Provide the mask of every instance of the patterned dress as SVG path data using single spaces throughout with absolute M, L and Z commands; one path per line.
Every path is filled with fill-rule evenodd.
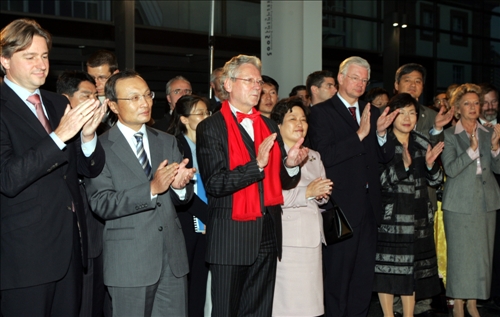
M 387 136 L 393 138 L 396 144 L 394 157 L 388 164 L 380 165 L 382 192 L 384 211 L 381 225 L 378 230 L 374 291 L 383 293 L 403 295 L 412 295 L 414 291 L 417 299 L 428 298 L 440 292 L 433 224 L 434 224 L 434 211 L 428 196 L 427 186 L 437 186 L 442 182 L 443 173 L 438 164 L 434 164 L 432 169 L 428 170 L 425 161 L 425 157 L 429 141 L 423 136 L 417 132 L 411 131 L 409 141 L 409 151 L 413 162 L 406 172 L 402 157 L 403 147 L 392 132 Z

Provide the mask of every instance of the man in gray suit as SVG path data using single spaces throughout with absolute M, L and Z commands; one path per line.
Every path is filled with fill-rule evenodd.
M 186 276 L 188 269 L 186 250 L 180 222 L 177 217 L 174 206 L 189 202 L 194 190 L 189 182 L 193 176 L 194 169 L 186 168 L 187 160 L 182 160 L 174 136 L 149 128 L 144 124 L 150 120 L 154 94 L 143 79 L 135 71 L 126 71 L 115 74 L 107 81 L 105 89 L 110 108 L 119 117 L 116 125 L 100 137 L 106 156 L 106 163 L 102 173 L 96 179 L 86 179 L 88 197 L 92 210 L 105 220 L 103 253 L 104 259 L 104 282 L 108 287 L 112 300 L 113 316 L 187 316 L 186 285 Z M 152 167 L 157 168 L 153 175 Z

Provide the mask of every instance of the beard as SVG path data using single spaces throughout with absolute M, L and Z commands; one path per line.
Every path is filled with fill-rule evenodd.
M 498 112 L 498 110 L 492 110 L 494 111 L 489 111 L 487 114 L 485 111 L 484 116 L 487 121 L 491 121 L 497 118 Z

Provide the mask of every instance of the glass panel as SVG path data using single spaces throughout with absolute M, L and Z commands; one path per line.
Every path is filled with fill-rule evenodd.
M 10 0 L 9 2 L 10 6 L 10 10 L 12 11 L 23 12 L 24 10 L 24 1 L 14 0 Z M 3 0 L 2 2 L 4 2 Z
M 59 11 L 61 16 L 71 17 L 72 15 L 72 2 L 68 1 L 59 1 Z
M 51 15 L 55 15 L 55 7 L 56 5 L 54 0 L 43 0 L 43 14 Z
M 28 11 L 31 13 L 41 13 L 41 1 L 37 0 L 30 0 L 28 4 Z
M 243 1 L 227 1 L 227 33 L 231 35 L 238 35 L 256 37 L 260 37 L 260 3 L 255 3 Z
M 338 13 L 345 13 L 367 17 L 377 18 L 377 1 L 369 0 L 358 0 L 354 1 L 350 0 L 323 0 L 323 14 L 328 15 Z
M 492 11 L 496 13 L 497 13 L 497 15 L 492 15 L 491 18 L 491 37 L 496 39 L 500 39 L 500 17 L 498 14 L 500 14 L 500 6 L 499 6 L 492 10 Z
M 323 19 L 323 44 L 326 46 L 336 46 L 368 50 L 378 50 L 377 39 L 377 35 L 379 24 L 374 22 L 361 20 L 329 15 L 326 19 Z
M 451 63 L 449 62 L 437 62 L 437 87 L 447 87 L 454 83 L 461 84 L 473 81 L 471 76 L 472 72 L 472 66 L 468 64 L 456 62 Z
M 86 5 L 84 2 L 76 1 L 75 1 L 73 5 L 73 17 L 80 18 L 85 18 L 86 16 Z

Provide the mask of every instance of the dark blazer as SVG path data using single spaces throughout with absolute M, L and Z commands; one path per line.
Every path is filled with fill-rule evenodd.
M 167 110 L 167 111 L 161 119 L 155 120 L 155 122 L 152 127 L 163 132 L 166 132 L 170 124 L 171 119 L 171 115 L 169 112 L 169 110 Z
M 106 285 L 117 287 L 140 287 L 152 285 L 159 280 L 161 272 L 167 265 L 164 261 L 164 243 L 167 247 L 168 264 L 173 274 L 177 277 L 185 276 L 189 271 L 184 240 L 180 224 L 174 206 L 188 202 L 193 193 L 192 185 L 186 186 L 186 197 L 182 201 L 172 189 L 151 199 L 150 183 L 134 152 L 116 124 L 114 127 L 99 137 L 106 154 L 106 162 L 101 175 L 91 179 L 86 178 L 86 187 L 90 206 L 95 213 L 105 220 L 103 239 L 104 281 Z M 154 174 L 160 163 L 166 159 L 170 162 L 180 162 L 182 159 L 173 136 L 146 126 L 151 157 L 149 159 Z
M 1 210 L 1 290 L 19 288 L 43 284 L 61 279 L 67 271 L 73 248 L 73 223 L 72 202 L 79 222 L 82 238 L 83 266 L 87 266 L 87 232 L 82 200 L 79 190 L 77 174 L 93 178 L 100 173 L 104 165 L 104 152 L 99 141 L 93 154 L 88 158 L 82 153 L 80 139 L 76 137 L 66 143 L 66 148 L 61 151 L 44 129 L 36 117 L 10 87 L 3 83 L 1 86 L 0 121 Z M 68 100 L 63 96 L 41 90 L 42 100 L 48 115 L 52 129 L 56 129 L 65 110 Z
M 359 128 L 358 124 L 353 119 L 350 113 L 337 95 L 330 99 L 312 107 L 309 119 L 309 138 L 311 142 L 311 147 L 320 153 L 326 172 L 327 177 L 335 183 L 331 196 L 343 210 L 352 226 L 357 226 L 361 221 L 365 208 L 363 200 L 358 198 L 364 196 L 368 186 L 370 202 L 378 224 L 380 224 L 382 209 L 378 163 L 388 163 L 393 156 L 395 151 L 393 139 L 388 137 L 384 145 L 380 147 L 376 134 L 376 123 L 380 114 L 377 108 L 372 105 L 370 110 L 371 114 L 370 119 L 371 127 L 369 135 L 361 142 L 356 132 Z M 363 112 L 366 102 L 358 101 L 360 114 Z
M 232 221 L 232 195 L 237 191 L 253 183 L 257 183 L 259 187 L 259 192 L 263 192 L 262 182 L 264 175 L 257 166 L 254 143 L 243 127 L 239 126 L 241 134 L 249 152 L 251 160 L 246 164 L 233 170 L 229 169 L 228 134 L 222 113 L 218 112 L 198 124 L 197 129 L 197 157 L 201 175 L 204 182 L 209 202 L 209 217 L 207 227 L 207 237 L 208 241 L 206 259 L 210 263 L 228 265 L 251 265 L 255 260 L 259 251 L 262 232 L 263 217 L 259 217 L 256 221 Z M 280 205 L 264 207 L 262 194 L 259 198 L 262 212 L 269 212 L 274 222 L 278 255 L 281 258 L 282 238 L 281 216 L 282 212 Z M 300 179 L 300 172 L 293 177 L 289 176 L 283 164 L 280 177 L 283 189 L 289 189 L 295 187 Z M 278 132 L 278 141 L 283 159 L 287 156 L 276 124 L 266 117 L 262 117 L 272 133 Z

